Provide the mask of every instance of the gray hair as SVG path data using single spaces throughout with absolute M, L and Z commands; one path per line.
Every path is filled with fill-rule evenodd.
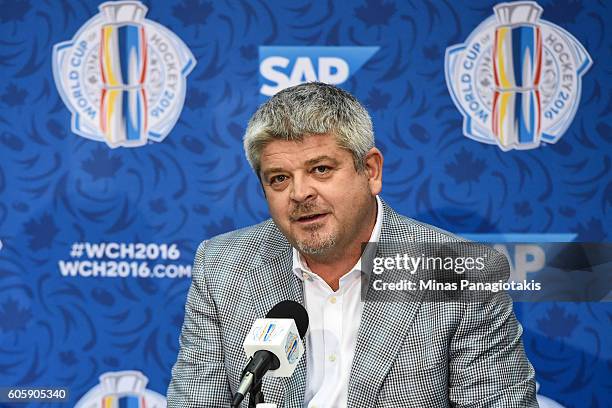
M 302 141 L 305 136 L 330 133 L 334 135 L 339 146 L 351 152 L 355 166 L 358 171 L 364 170 L 364 157 L 374 145 L 374 137 L 371 118 L 365 108 L 349 93 L 334 86 L 318 82 L 311 82 L 284 89 L 259 107 L 250 120 L 243 141 L 245 151 L 248 162 L 259 177 L 261 152 L 267 144 L 274 140 Z

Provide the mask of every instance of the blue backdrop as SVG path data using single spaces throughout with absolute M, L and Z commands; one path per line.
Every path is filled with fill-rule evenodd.
M 541 1 L 542 19 L 563 29 L 583 46 L 593 63 L 582 76 L 582 92 L 570 91 L 576 111 L 560 141 L 526 150 L 508 150 L 464 137 L 463 116 L 452 100 L 445 74 L 445 50 L 467 41 L 473 31 L 493 13 L 494 1 L 405 1 L 377 0 L 346 2 L 221 1 L 187 0 L 172 2 L 142 1 L 148 8 L 146 94 L 149 132 L 143 146 L 110 148 L 110 142 L 77 134 L 87 115 L 77 125 L 69 107 L 71 100 L 80 109 L 76 86 L 97 112 L 91 115 L 93 134 L 103 132 L 100 59 L 99 31 L 91 18 L 99 13 L 97 1 L 46 1 L 10 0 L 0 2 L 0 108 L 0 386 L 69 386 L 72 406 L 99 383 L 100 374 L 136 369 L 149 378 L 147 389 L 165 394 L 176 355 L 191 262 L 199 242 L 223 232 L 256 223 L 268 217 L 264 196 L 243 155 L 241 140 L 248 118 L 266 97 L 261 86 L 279 84 L 278 78 L 338 80 L 367 106 L 373 118 L 377 142 L 385 156 L 383 199 L 401 213 L 460 234 L 495 234 L 492 239 L 544 240 L 609 241 L 612 233 L 612 137 L 610 64 L 612 11 L 608 1 Z M 524 342 L 540 385 L 539 393 L 567 407 L 610 407 L 611 350 L 610 303 L 522 303 L 514 306 L 525 329 Z M 54 63 L 53 46 L 73 39 L 86 24 L 95 29 L 68 46 L 72 57 Z M 563 65 L 551 42 L 542 63 Z M 175 54 L 167 59 L 164 48 L 152 35 L 157 28 Z M 271 54 L 286 58 L 270 69 L 260 69 Z M 82 62 L 73 61 L 82 40 L 89 44 Z M 165 109 L 160 124 L 161 131 L 153 131 L 156 109 Z M 336 56 L 326 72 L 319 58 Z M 553 90 L 561 79 L 559 70 L 550 78 Z M 71 67 L 78 68 L 79 79 L 70 83 Z M 180 88 L 183 76 L 186 80 L 184 107 Z M 178 76 L 173 77 L 173 63 L 179 61 Z

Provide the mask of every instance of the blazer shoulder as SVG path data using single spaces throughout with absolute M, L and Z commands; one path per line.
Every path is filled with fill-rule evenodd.
M 269 219 L 258 224 L 221 234 L 200 243 L 195 257 L 193 277 L 197 278 L 198 274 L 206 274 L 206 279 L 225 278 L 231 278 L 233 274 L 251 269 L 261 263 L 263 259 L 274 255 L 274 253 L 283 250 L 288 244 L 272 220 Z
M 222 252 L 239 248 L 244 251 L 244 245 L 248 244 L 250 250 L 257 250 L 262 243 L 264 242 L 263 238 L 270 234 L 273 228 L 275 229 L 274 223 L 270 218 L 258 224 L 231 231 L 218 235 L 202 242 L 204 243 L 209 252 Z M 254 245 L 254 243 L 259 243 L 260 245 Z
M 510 273 L 508 260 L 504 255 L 487 244 L 471 241 L 450 232 L 437 227 L 399 214 L 391 210 L 390 219 L 391 224 L 395 224 L 397 228 L 402 229 L 412 237 L 414 243 L 426 245 L 423 248 L 435 255 L 447 255 L 453 257 L 476 258 L 483 258 L 485 267 L 481 270 L 475 270 L 470 273 L 466 273 L 466 275 L 478 279 L 490 280 L 495 279 L 507 279 Z
M 468 240 L 455 234 L 430 224 L 425 223 L 405 216 L 401 216 L 411 230 L 417 232 L 416 235 L 421 237 L 426 242 L 469 242 Z
M 391 242 L 396 241 L 403 243 L 407 237 L 411 242 L 422 243 L 455 242 L 466 241 L 465 239 L 439 228 L 400 214 L 397 212 L 383 200 L 381 200 L 383 207 L 383 222 L 381 236 L 381 240 Z

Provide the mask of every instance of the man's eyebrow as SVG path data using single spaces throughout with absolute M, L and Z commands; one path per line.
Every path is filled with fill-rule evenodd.
M 305 166 L 311 166 L 325 160 L 331 161 L 335 166 L 339 163 L 337 159 L 326 155 L 322 155 L 308 160 L 304 162 Z M 261 174 L 265 177 L 270 174 L 275 173 L 281 173 L 287 171 L 281 167 L 270 167 L 272 168 L 262 169 Z
M 322 155 L 306 161 L 305 164 L 307 166 L 311 166 L 319 162 L 327 160 L 332 162 L 334 164 L 338 164 L 338 160 L 329 156 L 325 155 Z
M 286 171 L 283 168 L 279 167 L 271 167 L 273 168 L 266 169 L 261 171 L 262 175 L 265 176 L 266 176 L 272 173 L 282 172 Z

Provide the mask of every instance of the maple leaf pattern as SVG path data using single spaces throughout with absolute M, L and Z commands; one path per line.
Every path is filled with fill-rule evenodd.
M 579 322 L 576 315 L 566 313 L 565 309 L 557 305 L 555 305 L 547 310 L 547 314 L 546 317 L 537 320 L 539 329 L 545 334 L 550 337 L 569 337 L 575 329 Z
M 32 316 L 30 309 L 20 307 L 16 300 L 10 298 L 0 306 L 0 329 L 5 332 L 15 332 L 24 331 Z
M 24 17 L 26 13 L 30 10 L 31 6 L 29 0 L 4 0 L 0 2 L 0 10 L 3 10 L 0 14 L 0 23 L 3 23 L 11 21 L 24 21 Z
M 19 106 L 23 105 L 28 94 L 26 90 L 22 88 L 17 87 L 15 84 L 11 83 L 6 88 L 4 93 L 0 97 L 3 102 L 10 107 Z
M 78 361 L 75 356 L 74 352 L 71 350 L 67 351 L 61 352 L 59 354 L 60 360 L 64 365 L 68 366 L 72 366 L 78 363 Z
M 185 27 L 194 25 L 196 28 L 196 37 L 199 34 L 198 27 L 205 24 L 207 19 L 214 10 L 210 1 L 194 0 L 184 0 L 181 4 L 174 7 L 173 10 L 173 15 L 181 21 Z
M 32 219 L 25 223 L 24 226 L 25 233 L 29 236 L 29 247 L 34 250 L 45 248 L 51 248 L 54 239 L 59 231 L 53 219 L 49 213 L 45 213 L 38 220 Z
M 474 158 L 473 154 L 464 148 L 462 148 L 460 152 L 455 155 L 453 162 L 446 164 L 445 169 L 446 174 L 453 178 L 457 184 L 467 183 L 471 186 L 471 182 L 478 182 L 486 167 L 485 161 L 482 159 Z
M 167 211 L 167 207 L 164 198 L 161 197 L 154 200 L 151 200 L 149 203 L 151 210 L 158 214 L 161 214 L 166 212 Z
M 218 223 L 214 221 L 210 223 L 205 226 L 207 237 L 211 237 L 233 230 L 236 228 L 232 219 L 228 217 L 223 217 Z
M 394 2 L 386 2 L 383 0 L 366 0 L 365 5 L 355 8 L 355 16 L 366 24 L 366 29 L 375 26 L 378 28 L 378 37 L 380 40 L 382 26 L 388 25 L 390 19 L 395 13 L 397 9 Z
M 559 24 L 568 23 L 575 23 L 575 18 L 580 14 L 583 9 L 582 1 L 577 0 L 557 0 L 546 5 L 546 19 Z
M 200 141 L 193 137 L 187 135 L 181 140 L 181 144 L 187 149 L 195 153 L 200 154 L 205 150 L 204 146 Z
M 377 111 L 386 109 L 391 99 L 391 95 L 389 93 L 385 93 L 374 87 L 369 93 L 367 98 L 365 102 L 368 108 L 373 111 Z
M 115 303 L 115 299 L 112 293 L 104 289 L 100 288 L 94 288 L 91 293 L 92 298 L 97 302 L 100 304 L 107 306 L 113 305 Z
M 111 156 L 109 149 L 104 146 L 99 146 L 94 150 L 92 152 L 91 157 L 86 160 L 82 163 L 82 169 L 93 177 L 94 181 L 106 178 L 113 178 L 123 163 L 120 157 L 115 156 Z
M 515 214 L 522 217 L 526 217 L 531 216 L 533 212 L 530 203 L 527 201 L 522 201 L 514 204 L 514 210 Z
M 188 91 L 186 99 L 185 104 L 189 109 L 193 110 L 198 108 L 205 107 L 210 96 L 205 92 L 203 92 L 196 88 L 193 88 Z
M 258 50 L 256 46 L 252 44 L 248 44 L 250 45 L 240 46 L 240 51 L 241 57 L 246 59 L 249 60 L 253 60 L 257 58 L 258 56 Z
M 115 368 L 119 366 L 119 362 L 118 359 L 112 356 L 108 356 L 103 358 L 103 362 L 110 367 L 111 367 Z
M 47 130 L 52 134 L 59 139 L 64 139 L 67 135 L 66 128 L 61 124 L 57 121 L 53 119 L 50 119 L 47 123 Z
M 566 217 L 574 217 L 576 214 L 576 210 L 573 208 L 569 206 L 561 206 L 559 209 L 560 214 Z
M 442 54 L 438 45 L 434 44 L 435 45 L 427 46 L 423 47 L 423 53 L 426 59 L 433 61 L 438 59 L 441 58 Z

